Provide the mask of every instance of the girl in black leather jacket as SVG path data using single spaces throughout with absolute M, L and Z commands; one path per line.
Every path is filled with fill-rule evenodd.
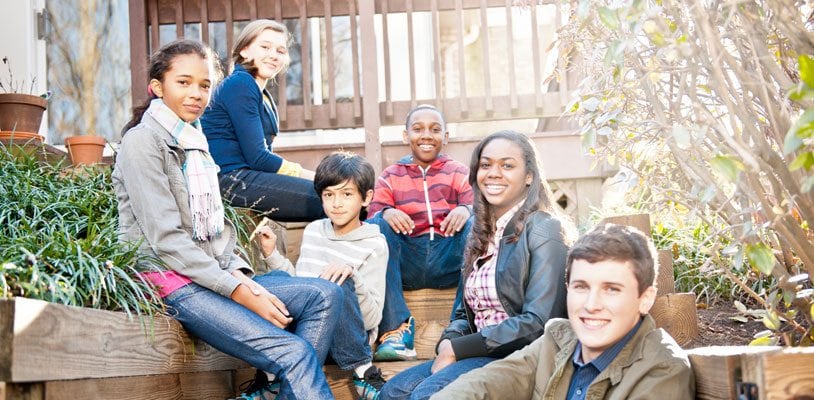
M 475 195 L 475 223 L 467 246 L 460 288 L 464 300 L 456 309 L 452 320 L 439 341 L 436 359 L 406 370 L 389 381 L 382 390 L 382 399 L 426 399 L 464 373 L 507 355 L 527 345 L 543 334 L 544 326 L 549 318 L 566 317 L 565 262 L 569 244 L 575 235 L 575 229 L 554 203 L 551 190 L 544 177 L 532 144 L 526 135 L 511 131 L 501 131 L 485 137 L 473 151 L 469 180 Z

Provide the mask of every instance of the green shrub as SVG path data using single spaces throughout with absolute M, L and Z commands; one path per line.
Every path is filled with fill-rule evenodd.
M 135 246 L 120 244 L 117 235 L 117 203 L 113 191 L 109 171 L 100 172 L 93 169 L 71 174 L 62 172 L 62 165 L 43 164 L 21 151 L 0 146 L 0 229 L 0 297 L 5 298 L 20 296 L 69 305 L 124 311 L 130 314 L 151 314 L 160 308 L 160 303 L 149 297 L 149 287 L 134 275 L 134 266 L 140 258 Z

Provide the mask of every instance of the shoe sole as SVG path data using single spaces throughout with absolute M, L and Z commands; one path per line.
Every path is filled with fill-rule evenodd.
M 374 355 L 374 361 L 412 361 L 417 359 L 417 352 L 413 349 L 408 349 L 399 351 L 397 350 L 392 350 L 382 349 L 381 351 L 377 351 Z

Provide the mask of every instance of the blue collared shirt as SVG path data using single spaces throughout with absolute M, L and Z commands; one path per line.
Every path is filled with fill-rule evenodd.
M 624 337 L 602 353 L 602 354 L 587 364 L 583 364 L 581 356 L 583 346 L 578 342 L 572 358 L 574 368 L 574 372 L 571 378 L 567 398 L 569 400 L 585 400 L 588 388 L 593 381 L 603 370 L 607 368 L 638 330 L 643 320 L 643 317 Z

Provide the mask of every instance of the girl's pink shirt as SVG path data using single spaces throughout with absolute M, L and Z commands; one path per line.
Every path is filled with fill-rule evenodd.
M 160 297 L 164 298 L 176 290 L 192 282 L 190 279 L 185 276 L 172 271 L 156 271 L 154 272 L 146 272 L 140 273 L 140 276 L 155 286 L 157 292 Z

